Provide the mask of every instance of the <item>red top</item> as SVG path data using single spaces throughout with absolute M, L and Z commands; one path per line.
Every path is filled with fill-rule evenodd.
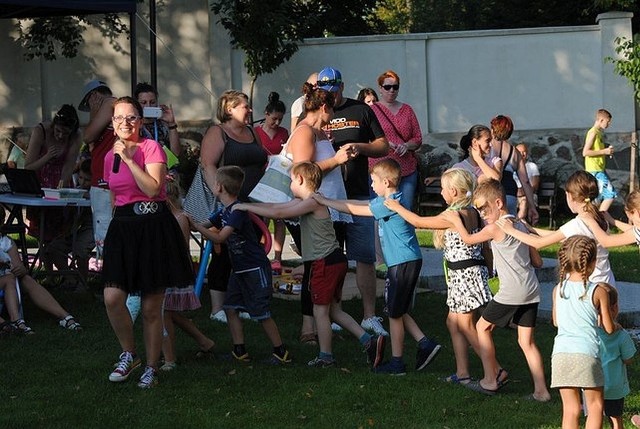
M 268 155 L 280 154 L 282 147 L 288 139 L 289 135 L 288 130 L 279 126 L 272 140 L 265 132 L 261 126 L 256 126 L 255 130 L 263 146 L 268 153 Z

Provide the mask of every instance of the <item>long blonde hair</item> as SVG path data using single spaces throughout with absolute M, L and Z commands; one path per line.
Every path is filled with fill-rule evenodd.
M 441 185 L 443 189 L 448 188 L 453 188 L 457 190 L 459 196 L 457 200 L 451 202 L 447 210 L 459 210 L 471 206 L 472 202 L 473 194 L 476 184 L 475 176 L 466 170 L 459 168 L 452 168 L 444 172 L 441 177 Z M 437 248 L 444 248 L 444 230 L 436 230 L 433 235 L 434 245 Z

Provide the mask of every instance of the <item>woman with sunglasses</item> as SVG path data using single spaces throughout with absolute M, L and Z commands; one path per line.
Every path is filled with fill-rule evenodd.
M 117 139 L 112 148 L 105 156 L 104 167 L 104 177 L 109 186 L 114 206 L 113 215 L 105 240 L 102 276 L 104 283 L 104 300 L 109 320 L 122 349 L 119 360 L 108 378 L 113 382 L 121 382 L 126 380 L 134 369 L 142 364 L 136 353 L 132 319 L 126 306 L 127 294 L 140 294 L 146 358 L 146 366 L 138 384 L 139 388 L 152 388 L 157 382 L 157 372 L 162 342 L 162 319 L 161 314 L 165 290 L 170 287 L 183 288 L 193 284 L 193 271 L 187 247 L 180 228 L 166 202 L 166 154 L 158 142 L 141 136 L 142 118 L 142 108 L 138 101 L 130 97 L 121 97 L 115 101 L 112 123 Z
M 379 86 L 380 100 L 371 106 L 382 127 L 386 137 L 389 142 L 390 150 L 387 157 L 395 160 L 400 164 L 402 178 L 398 188 L 402 195 L 400 201 L 405 208 L 411 210 L 416 190 L 418 177 L 418 163 L 414 153 L 422 143 L 422 133 L 416 116 L 410 105 L 397 101 L 400 85 L 400 78 L 392 69 L 381 74 L 377 80 Z M 369 158 L 369 166 L 371 167 L 382 158 Z
M 33 129 L 25 158 L 25 169 L 35 170 L 41 186 L 45 188 L 52 188 L 73 187 L 72 177 L 82 142 L 82 135 L 79 129 L 79 119 L 75 108 L 71 105 L 64 104 L 51 121 L 44 121 L 40 123 Z M 43 240 L 42 245 L 44 249 L 48 243 L 62 233 L 65 222 L 65 210 L 61 208 L 47 208 L 44 229 L 45 236 L 40 235 L 40 224 L 41 208 L 28 208 L 26 216 L 29 221 L 29 234 Z M 49 261 L 44 260 L 47 269 L 52 269 L 52 265 Z

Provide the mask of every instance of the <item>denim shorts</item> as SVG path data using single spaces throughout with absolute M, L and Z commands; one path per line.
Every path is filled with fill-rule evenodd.
M 374 218 L 369 216 L 355 216 L 354 214 L 352 223 L 342 223 L 340 222 L 334 223 L 336 234 L 340 246 L 345 246 L 347 259 L 369 264 L 373 264 L 376 260 L 375 251 L 375 237 Z
M 613 186 L 609 177 L 605 171 L 599 171 L 595 172 L 588 172 L 596 178 L 598 185 L 599 192 L 598 201 L 599 202 L 610 199 L 613 199 L 617 197 L 617 193 Z
M 270 266 L 262 266 L 253 268 L 238 272 L 232 272 L 229 281 L 223 305 L 223 309 L 231 309 L 248 312 L 252 320 L 263 320 L 271 318 L 270 307 L 270 302 L 272 294 L 272 278 Z

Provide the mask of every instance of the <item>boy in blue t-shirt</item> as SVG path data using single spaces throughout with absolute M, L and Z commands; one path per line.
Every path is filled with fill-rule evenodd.
M 274 364 L 285 364 L 291 362 L 288 350 L 283 343 L 276 324 L 271 316 L 270 303 L 272 292 L 272 279 L 270 262 L 258 240 L 252 221 L 246 212 L 232 209 L 238 202 L 237 197 L 244 179 L 244 172 L 238 166 L 226 166 L 218 169 L 216 173 L 216 184 L 212 192 L 224 204 L 224 210 L 212 219 L 210 224 L 199 224 L 190 219 L 192 226 L 206 238 L 215 243 L 226 242 L 233 270 L 230 277 L 223 307 L 226 314 L 233 342 L 232 357 L 243 362 L 249 362 L 250 358 L 244 343 L 244 335 L 239 311 L 247 311 L 252 319 L 259 321 L 273 345 L 273 354 L 270 362 Z M 219 232 L 207 229 L 213 225 L 220 226 Z
M 622 416 L 624 407 L 624 398 L 630 393 L 630 389 L 627 374 L 627 366 L 636 352 L 636 347 L 628 332 L 616 322 L 613 334 L 608 334 L 600 327 L 596 328 L 600 341 L 600 359 L 604 374 L 604 413 L 608 418 L 612 428 L 623 428 Z M 615 322 L 619 312 L 618 301 L 618 291 L 610 285 L 602 283 L 598 286 L 604 287 L 609 296 L 610 309 L 612 318 Z
M 319 194 L 312 196 L 318 202 L 338 210 L 360 216 L 373 216 L 379 223 L 378 232 L 385 261 L 388 268 L 387 279 L 386 304 L 389 315 L 392 360 L 374 368 L 374 372 L 395 375 L 405 375 L 406 366 L 403 360 L 403 348 L 405 328 L 418 343 L 415 369 L 420 370 L 427 366 L 439 352 L 441 346 L 432 340 L 428 339 L 408 312 L 411 305 L 422 264 L 422 257 L 414 228 L 397 214 L 384 206 L 384 200 L 388 198 L 400 199 L 401 194 L 397 189 L 401 176 L 400 165 L 394 160 L 385 158 L 374 165 L 371 169 L 372 188 L 378 196 L 370 201 L 352 200 L 336 200 L 328 199 Z

